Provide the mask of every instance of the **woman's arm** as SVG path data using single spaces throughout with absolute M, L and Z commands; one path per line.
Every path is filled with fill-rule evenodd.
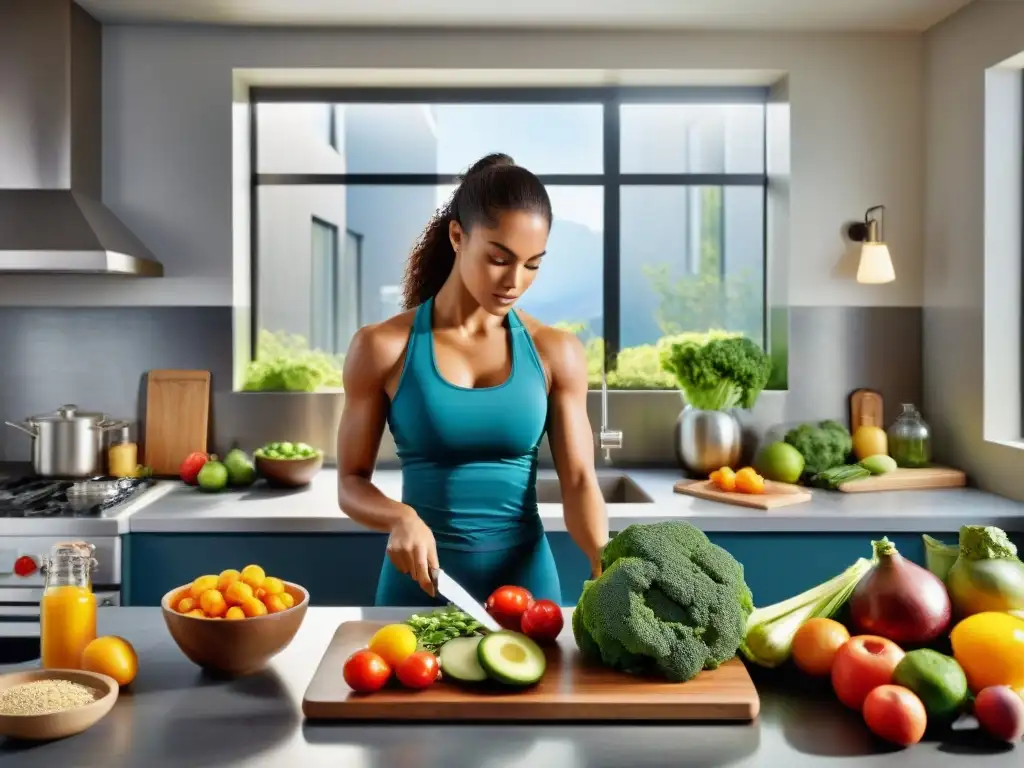
M 387 381 L 402 354 L 404 343 L 399 330 L 383 325 L 362 327 L 354 336 L 346 356 L 343 378 L 345 400 L 337 438 L 338 473 L 339 481 L 338 496 L 340 509 L 355 521 L 371 529 L 389 533 L 388 556 L 400 572 L 410 574 L 429 595 L 434 591 L 429 572 L 438 565 L 435 542 L 432 533 L 412 507 L 389 498 L 372 484 L 371 480 L 386 422 L 388 396 L 386 390 Z
M 345 514 L 360 524 L 377 531 L 389 532 L 397 521 L 415 512 L 410 508 L 387 497 L 371 481 L 386 423 L 387 406 L 386 381 L 394 364 L 379 326 L 366 326 L 356 332 L 348 349 L 343 372 L 344 404 L 337 437 L 339 504 Z
M 548 434 L 561 489 L 566 528 L 577 545 L 589 559 L 593 578 L 601 574 L 600 550 L 608 541 L 608 530 L 606 508 L 596 477 L 593 435 L 587 412 L 588 377 L 584 348 L 576 336 L 559 330 L 548 328 L 541 332 L 545 338 L 542 343 L 551 378 L 549 425 Z

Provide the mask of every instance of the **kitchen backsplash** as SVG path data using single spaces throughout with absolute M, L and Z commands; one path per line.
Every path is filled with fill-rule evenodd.
M 275 439 L 303 440 L 326 448 L 330 460 L 335 459 L 335 436 L 343 402 L 341 394 L 298 395 L 231 392 L 232 309 L 228 307 L 0 308 L 0 418 L 16 422 L 29 415 L 48 412 L 66 403 L 132 420 L 139 431 L 145 411 L 145 372 L 158 367 L 211 370 L 214 390 L 211 417 L 213 446 L 220 452 L 237 443 L 248 450 Z M 916 307 L 800 307 L 789 310 L 789 391 L 765 393 L 747 420 L 753 437 L 776 425 L 801 420 L 848 417 L 848 395 L 859 386 L 878 389 L 885 398 L 887 423 L 897 416 L 900 402 L 920 403 L 922 390 L 921 332 L 922 310 Z M 613 452 L 613 460 L 624 466 L 673 464 L 673 426 L 681 405 L 678 392 L 622 392 L 609 394 L 609 427 L 624 432 L 623 449 Z M 0 461 L 21 461 L 30 458 L 30 439 L 12 428 L 0 432 Z M 592 391 L 587 405 L 593 430 L 600 428 L 600 394 Z M 380 454 L 380 465 L 395 464 L 394 444 L 386 433 Z M 542 459 L 551 462 L 546 447 Z

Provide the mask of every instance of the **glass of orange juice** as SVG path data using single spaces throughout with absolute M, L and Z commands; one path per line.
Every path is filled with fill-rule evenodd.
M 45 584 L 40 609 L 40 629 L 41 663 L 43 668 L 78 669 L 81 665 L 81 656 L 86 645 L 96 638 L 96 602 L 91 585 L 91 572 L 95 561 L 92 556 L 94 546 L 81 542 L 55 544 L 49 558 L 44 564 Z

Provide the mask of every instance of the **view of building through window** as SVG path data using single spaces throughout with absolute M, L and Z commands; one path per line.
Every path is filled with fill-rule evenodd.
M 740 333 L 764 342 L 764 103 L 747 98 L 713 103 L 603 103 L 599 100 L 557 103 L 430 103 L 430 91 L 423 91 L 422 103 L 259 103 L 256 110 L 255 261 L 257 358 L 290 354 L 324 370 L 321 384 L 340 386 L 340 365 L 355 329 L 399 312 L 404 264 L 411 247 L 435 211 L 454 191 L 454 176 L 488 152 L 505 152 L 546 181 L 555 214 L 546 258 L 533 285 L 516 306 L 545 322 L 574 330 L 587 347 L 592 386 L 600 386 L 606 342 L 612 355 L 609 386 L 638 389 L 673 388 L 673 380 L 659 369 L 659 346 L 681 334 Z M 606 110 L 614 110 L 618 169 L 606 169 Z M 617 259 L 617 288 L 605 285 L 608 260 Z M 609 210 L 617 212 L 617 221 L 605 221 Z M 606 195 L 617 197 L 617 205 L 607 206 Z

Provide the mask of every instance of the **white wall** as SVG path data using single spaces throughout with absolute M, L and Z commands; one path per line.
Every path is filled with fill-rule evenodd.
M 232 301 L 231 100 L 233 67 L 399 67 L 520 68 L 526 61 L 534 68 L 778 70 L 788 72 L 792 130 L 789 300 L 792 305 L 920 305 L 923 184 L 923 41 L 920 35 L 709 33 L 584 33 L 322 32 L 141 27 L 108 27 L 104 33 L 104 198 L 165 263 L 167 277 L 152 281 L 6 276 L 0 285 L 0 304 L 225 305 Z M 887 233 L 899 277 L 887 286 L 859 286 L 851 279 L 855 266 L 844 260 L 843 225 L 877 202 L 887 205 Z
M 926 87 L 927 163 L 924 280 L 924 411 L 951 461 L 963 467 L 981 487 L 1024 500 L 1024 453 L 1021 446 L 1020 335 L 1021 322 L 1020 205 L 1021 131 L 1021 72 L 989 69 L 1024 51 L 1024 4 L 979 0 L 934 28 L 926 36 Z

